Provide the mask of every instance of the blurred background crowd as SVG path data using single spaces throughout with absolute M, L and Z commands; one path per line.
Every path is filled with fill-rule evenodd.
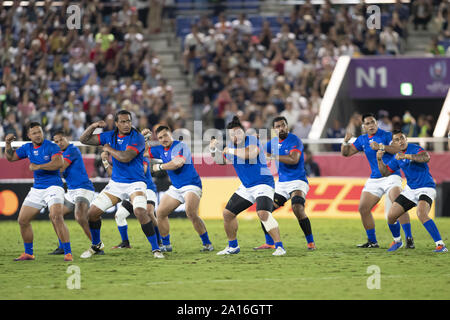
M 450 8 L 447 1 L 417 0 L 407 5 L 398 1 L 394 4 L 382 5 L 382 29 L 376 30 L 368 29 L 366 23 L 366 4 L 332 6 L 328 0 L 322 5 L 314 5 L 308 0 L 302 5 L 294 6 L 288 15 L 267 18 L 242 14 L 230 17 L 224 11 L 216 16 L 204 15 L 186 20 L 176 19 L 174 1 L 164 0 L 136 1 L 79 1 L 82 11 L 82 29 L 69 30 L 66 26 L 66 10 L 71 1 L 64 0 L 61 7 L 52 6 L 52 1 L 46 1 L 44 6 L 36 6 L 33 0 L 28 7 L 21 7 L 18 0 L 7 8 L 0 2 L 0 141 L 7 133 L 14 133 L 18 140 L 27 140 L 24 129 L 30 121 L 42 122 L 47 139 L 54 131 L 62 129 L 70 135 L 72 140 L 78 140 L 85 128 L 94 121 L 105 119 L 109 128 L 114 126 L 113 114 L 122 107 L 133 113 L 133 126 L 143 129 L 164 121 L 174 129 L 185 127 L 191 120 L 202 120 L 204 128 L 214 127 L 221 129 L 237 114 L 246 128 L 269 128 L 273 117 L 280 114 L 287 118 L 292 132 L 302 138 L 306 138 L 320 109 L 321 102 L 335 65 L 339 56 L 384 55 L 403 54 L 407 42 L 409 28 L 426 29 L 433 18 L 441 24 L 440 33 L 433 39 L 428 54 L 449 55 L 445 42 L 450 36 Z M 168 81 L 162 77 L 162 65 L 147 36 L 161 31 L 161 17 L 171 18 L 174 30 L 182 40 L 179 63 L 187 79 L 191 79 L 191 101 L 183 105 L 174 102 L 174 90 Z M 432 115 L 422 114 L 413 115 L 407 110 L 403 116 L 391 116 L 387 111 L 379 110 L 380 127 L 384 129 L 401 128 L 411 137 L 428 137 L 433 130 L 436 121 Z M 361 114 L 354 114 L 348 123 L 335 122 L 328 132 L 329 137 L 343 137 L 348 129 L 356 136 L 361 133 Z

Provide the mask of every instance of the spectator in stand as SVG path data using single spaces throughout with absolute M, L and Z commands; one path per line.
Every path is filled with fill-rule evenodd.
M 378 113 L 378 128 L 379 128 L 385 131 L 392 132 L 393 128 L 392 124 L 389 118 L 389 113 L 385 110 L 380 110 Z
M 300 116 L 300 119 L 299 117 L 300 122 L 295 123 L 295 124 L 292 130 L 292 133 L 296 135 L 298 138 L 303 139 L 307 139 L 312 126 L 311 120 L 306 116 Z
M 412 12 L 414 27 L 415 30 L 418 30 L 418 26 L 421 25 L 423 30 L 427 30 L 428 28 L 428 23 L 430 22 L 432 15 L 433 10 L 431 2 L 431 0 L 417 0 L 413 2 L 412 7 Z
M 406 111 L 403 116 L 403 123 L 402 132 L 409 137 L 417 137 L 419 132 L 417 124 L 415 119 L 411 114 L 409 111 Z
M 314 161 L 313 156 L 310 150 L 306 148 L 305 153 L 305 169 L 307 177 L 318 177 L 321 175 L 320 170 L 320 168 L 317 162 Z
M 185 74 L 189 74 L 190 63 L 193 59 L 201 57 L 204 53 L 204 49 L 203 47 L 205 39 L 205 35 L 199 32 L 198 27 L 195 23 L 191 27 L 191 32 L 185 37 L 184 44 L 183 61 Z
M 386 49 L 387 52 L 393 55 L 395 55 L 399 54 L 399 37 L 398 33 L 394 31 L 392 25 L 387 25 L 384 29 L 380 34 L 380 43 L 385 45 Z
M 327 138 L 341 138 L 345 137 L 346 130 L 345 129 L 341 124 L 339 120 L 334 118 L 332 127 L 328 128 L 327 131 Z M 337 143 L 339 144 L 333 144 L 331 145 L 332 151 L 339 152 L 341 149 L 341 144 Z

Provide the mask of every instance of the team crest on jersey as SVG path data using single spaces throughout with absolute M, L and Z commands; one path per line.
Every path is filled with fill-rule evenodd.
M 168 154 L 168 152 L 164 152 L 164 155 L 167 156 Z
M 119 139 L 118 140 L 118 144 L 120 144 L 120 146 L 123 142 L 123 140 Z
M 34 152 L 33 152 L 35 156 L 37 156 L 39 152 L 38 150 L 34 150 Z

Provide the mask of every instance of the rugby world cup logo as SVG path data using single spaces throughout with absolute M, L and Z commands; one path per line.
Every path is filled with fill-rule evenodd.
M 446 62 L 444 61 L 440 61 L 433 63 L 429 68 L 429 72 L 432 79 L 437 80 L 442 80 L 446 78 L 446 71 L 447 73 L 446 66 Z

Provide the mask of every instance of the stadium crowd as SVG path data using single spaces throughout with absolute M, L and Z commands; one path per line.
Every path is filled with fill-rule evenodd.
M 119 6 L 112 6 L 99 1 L 81 1 L 81 29 L 70 30 L 66 25 L 66 10 L 71 2 L 66 0 L 62 6 L 53 6 L 51 1 L 45 1 L 45 6 L 36 6 L 35 1 L 31 1 L 29 6 L 20 6 L 20 1 L 15 1 L 11 7 L 5 7 L 0 0 L 0 140 L 9 133 L 14 133 L 18 140 L 27 140 L 24 129 L 29 122 L 36 121 L 42 123 L 46 138 L 50 138 L 56 130 L 62 129 L 70 134 L 71 139 L 77 140 L 86 127 L 95 121 L 106 118 L 109 128 L 114 125 L 112 115 L 122 107 L 133 113 L 133 125 L 142 128 L 151 126 L 161 121 L 165 121 L 175 128 L 184 126 L 184 116 L 180 107 L 173 103 L 173 91 L 161 74 L 161 63 L 144 35 L 151 31 L 152 25 L 147 23 L 148 9 L 142 12 L 142 8 L 130 5 L 128 1 L 118 2 Z
M 278 17 L 276 21 L 263 20 L 261 27 L 255 27 L 250 19 L 243 13 L 235 19 L 229 19 L 222 13 L 215 23 L 205 15 L 193 22 L 191 32 L 184 37 L 183 62 L 186 74 L 193 70 L 195 77 L 195 86 L 192 92 L 192 104 L 196 120 L 202 119 L 211 127 L 222 128 L 234 115 L 238 115 L 247 127 L 260 128 L 268 128 L 273 117 L 280 113 L 288 119 L 292 131 L 302 139 L 308 135 L 313 120 L 319 111 L 321 101 L 339 55 L 357 56 L 362 55 L 395 55 L 403 52 L 407 35 L 407 26 L 410 16 L 410 9 L 399 1 L 394 5 L 383 6 L 383 30 L 367 29 L 366 20 L 366 6 L 362 4 L 332 7 L 329 1 L 322 5 L 313 5 L 308 0 L 304 5 L 295 6 L 288 17 Z
M 113 126 L 113 114 L 122 107 L 132 112 L 135 126 L 142 129 L 163 121 L 175 129 L 185 127 L 188 117 L 181 106 L 174 103 L 172 86 L 161 75 L 161 63 L 146 37 L 147 33 L 160 31 L 160 21 L 155 26 L 148 17 L 152 15 L 153 1 L 122 1 L 119 6 L 109 6 L 102 1 L 80 1 L 82 10 L 82 29 L 69 30 L 66 26 L 66 9 L 70 2 L 65 0 L 62 7 L 55 7 L 47 0 L 44 6 L 36 6 L 34 1 L 24 8 L 15 0 L 12 7 L 4 7 L 0 1 L 0 140 L 8 133 L 14 133 L 18 140 L 27 140 L 23 129 L 32 121 L 42 122 L 47 139 L 58 129 L 68 132 L 73 140 L 77 140 L 85 128 L 98 119 L 106 119 L 109 127 Z M 192 24 L 192 30 L 183 39 L 182 63 L 185 71 L 194 77 L 191 99 L 194 119 L 203 121 L 204 128 L 213 127 L 221 129 L 237 114 L 246 128 L 269 128 L 273 117 L 279 114 L 287 118 L 292 132 L 301 138 L 307 137 L 314 119 L 319 112 L 321 101 L 338 57 L 342 55 L 394 55 L 403 53 L 409 23 L 425 28 L 430 19 L 422 14 L 437 11 L 446 22 L 450 14 L 447 5 L 431 4 L 430 0 L 415 1 L 411 8 L 397 1 L 394 5 L 382 5 L 382 30 L 368 29 L 366 23 L 366 8 L 365 4 L 332 6 L 329 1 L 322 5 L 314 5 L 309 0 L 303 5 L 294 7 L 289 16 L 263 21 L 256 27 L 244 13 L 231 20 L 222 12 L 216 21 L 204 15 Z M 421 116 L 409 132 L 411 136 L 428 134 L 435 123 L 425 115 L 426 129 Z M 344 125 L 336 124 L 334 136 L 338 136 Z M 346 127 L 356 127 L 356 115 Z M 443 22 L 442 34 L 447 35 L 448 25 Z M 173 1 L 166 1 L 173 10 Z

